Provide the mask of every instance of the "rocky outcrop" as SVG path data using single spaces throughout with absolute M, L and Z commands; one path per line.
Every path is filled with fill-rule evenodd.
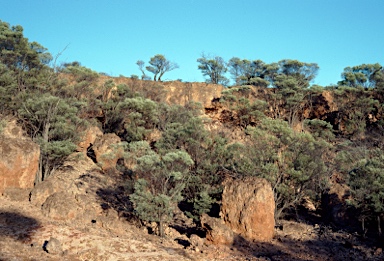
M 177 81 L 173 81 L 164 83 L 165 89 L 167 91 L 166 100 L 169 103 L 184 105 L 192 101 L 198 102 L 202 104 L 204 108 L 208 108 L 212 106 L 212 101 L 221 97 L 221 94 L 224 89 L 222 85 L 215 84 L 199 83 L 184 83 Z
M 60 191 L 62 192 L 57 192 L 49 196 L 43 204 L 42 207 L 42 213 L 46 216 L 54 220 L 71 220 L 75 218 L 80 209 L 73 195 L 64 191 Z
M 91 159 L 84 157 L 81 160 L 74 156 L 70 157 L 61 168 L 55 171 L 55 173 L 47 178 L 42 182 L 38 184 L 32 189 L 30 197 L 30 202 L 34 205 L 40 207 L 44 204 L 49 197 L 56 193 L 63 192 L 69 193 L 73 195 L 77 193 L 78 189 L 75 183 L 75 180 L 78 179 L 93 169 L 97 169 L 97 166 L 93 163 Z
M 35 177 L 38 170 L 38 166 L 40 154 L 40 147 L 29 138 L 23 136 L 22 129 L 13 122 L 8 122 L 7 125 L 0 136 L 0 194 L 2 194 L 8 189 L 33 189 Z
M 73 156 L 63 166 L 41 183 L 37 184 L 31 192 L 30 200 L 33 205 L 40 207 L 44 215 L 54 220 L 69 222 L 76 221 L 79 223 L 88 223 L 92 220 L 97 221 L 104 226 L 111 226 L 112 220 L 116 220 L 118 216 L 112 209 L 108 210 L 104 210 L 102 205 L 104 204 L 100 198 L 99 193 L 106 187 L 111 187 L 113 183 L 110 177 L 106 176 L 94 162 L 88 158 L 77 158 Z M 108 218 L 108 225 L 103 219 L 107 214 Z M 113 215 L 113 219 L 109 218 Z
M 95 140 L 100 137 L 103 136 L 103 132 L 98 127 L 94 126 L 91 126 L 86 129 L 86 130 L 82 132 L 81 136 L 81 140 L 78 144 L 78 146 L 77 151 L 82 152 L 85 154 L 87 153 L 87 149 L 94 144 Z
M 96 162 L 100 165 L 103 170 L 114 169 L 119 158 L 123 157 L 123 148 L 118 145 L 121 141 L 119 137 L 116 134 L 110 133 L 102 136 L 96 139 L 93 145 L 93 148 L 96 159 Z
M 223 190 L 221 215 L 226 225 L 236 233 L 249 240 L 264 241 L 269 241 L 273 239 L 275 222 L 274 217 L 275 206 L 274 197 L 270 183 L 265 179 L 253 177 L 249 177 L 242 179 L 229 179 L 225 181 Z
M 233 232 L 230 228 L 226 226 L 224 221 L 222 219 L 216 218 L 211 217 L 205 214 L 203 214 L 201 218 L 201 224 L 203 229 L 205 229 L 206 233 L 206 240 L 210 243 L 216 245 L 232 245 L 234 242 L 235 236 Z
M 133 91 L 148 92 L 152 91 L 156 97 L 152 97 L 154 100 L 161 99 L 167 103 L 174 104 L 184 105 L 192 101 L 201 103 L 204 108 L 208 108 L 212 106 L 212 101 L 221 97 L 221 94 L 224 88 L 222 85 L 197 82 L 166 81 L 165 82 L 151 81 L 144 81 L 122 77 L 112 78 L 116 85 L 125 84 L 131 87 Z M 100 79 L 104 82 L 109 77 L 101 77 Z M 151 96 L 151 94 L 147 92 L 147 96 Z

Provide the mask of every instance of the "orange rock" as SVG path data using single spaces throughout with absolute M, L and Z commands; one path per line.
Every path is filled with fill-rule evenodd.
M 116 164 L 119 158 L 123 157 L 123 148 L 118 146 L 121 141 L 119 137 L 116 134 L 110 133 L 102 136 L 96 139 L 93 145 L 93 149 L 95 153 L 96 160 L 103 170 L 112 169 L 116 167 Z
M 248 177 L 241 180 L 239 179 L 229 179 L 224 182 L 224 188 L 222 198 L 222 206 L 221 213 L 226 225 L 236 233 L 249 240 L 264 241 L 268 241 L 272 240 L 274 233 L 275 221 L 274 217 L 275 205 L 273 192 L 270 183 L 265 179 L 253 177 Z
M 6 188 L 20 188 L 24 189 L 29 188 L 33 188 L 36 174 L 38 170 L 38 166 L 40 154 L 40 147 L 29 138 L 23 136 L 22 133 L 21 128 L 15 125 L 15 123 L 7 123 L 7 127 L 0 136 L 0 194 L 2 194 Z
M 202 227 L 206 230 L 206 240 L 210 243 L 216 245 L 230 245 L 234 244 L 235 236 L 232 230 L 226 226 L 223 220 L 218 218 L 214 218 L 209 216 L 205 214 L 203 214 L 201 218 L 201 223 Z
M 95 126 L 91 126 L 85 130 L 82 134 L 81 136 L 81 140 L 78 145 L 77 151 L 81 152 L 86 153 L 90 145 L 94 143 L 97 138 L 103 136 L 103 132 L 97 127 Z

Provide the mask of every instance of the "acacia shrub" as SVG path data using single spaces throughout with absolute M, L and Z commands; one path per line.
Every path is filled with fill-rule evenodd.
M 136 164 L 133 168 L 133 172 L 137 179 L 134 186 L 134 193 L 129 196 L 134 205 L 134 208 L 138 216 L 143 220 L 157 222 L 160 236 L 164 236 L 163 226 L 172 220 L 174 210 L 177 205 L 182 199 L 182 191 L 185 186 L 188 176 L 189 168 L 193 165 L 193 161 L 185 151 L 177 150 L 158 154 L 152 150 L 147 142 L 142 142 L 136 143 L 134 142 L 129 145 L 128 157 L 135 157 Z

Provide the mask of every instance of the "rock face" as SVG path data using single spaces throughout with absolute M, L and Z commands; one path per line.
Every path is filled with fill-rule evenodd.
M 224 89 L 222 85 L 215 84 L 199 83 L 196 82 L 192 83 L 184 83 L 176 81 L 168 82 L 164 83 L 165 90 L 167 91 L 166 100 L 168 103 L 184 105 L 192 101 L 200 102 L 205 108 L 211 107 L 211 104 L 213 100 L 221 97 L 221 93 Z
M 165 82 L 151 81 L 143 81 L 122 77 L 117 78 L 113 78 L 116 85 L 125 84 L 129 86 L 135 90 L 140 90 L 161 89 L 164 91 L 162 93 L 158 93 L 156 99 L 161 98 L 158 96 L 163 96 L 164 101 L 170 104 L 175 104 L 184 105 L 189 102 L 193 101 L 201 103 L 203 107 L 207 108 L 212 106 L 212 101 L 221 97 L 221 92 L 225 89 L 222 85 L 197 82 L 166 81 Z M 103 82 L 108 78 L 102 77 L 100 78 Z
M 87 149 L 93 144 L 94 144 L 95 140 L 100 137 L 103 136 L 103 132 L 97 127 L 95 126 L 91 126 L 84 131 L 81 136 L 81 141 L 79 142 L 77 150 L 80 152 L 82 152 L 85 154 L 87 153 Z
M 252 177 L 248 177 L 240 180 L 229 179 L 225 181 L 223 190 L 221 215 L 226 225 L 236 233 L 249 240 L 264 241 L 268 241 L 272 240 L 274 233 L 274 228 L 275 224 L 274 215 L 275 206 L 274 197 L 270 183 L 266 179 Z
M 43 215 L 57 221 L 88 223 L 92 220 L 96 220 L 101 224 L 107 226 L 103 220 L 101 214 L 111 216 L 113 213 L 107 210 L 105 212 L 102 206 L 103 201 L 98 194 L 106 187 L 112 187 L 112 180 L 103 173 L 91 159 L 87 158 L 80 159 L 76 158 L 73 159 L 69 158 L 67 162 L 63 166 L 41 183 L 37 184 L 31 192 L 30 201 L 33 205 L 40 207 Z M 118 219 L 117 215 L 113 219 Z M 108 220 L 112 220 L 110 217 Z
M 102 136 L 96 139 L 93 145 L 93 148 L 95 155 L 97 163 L 99 163 L 102 169 L 105 170 L 111 169 L 116 167 L 117 160 L 123 155 L 123 150 L 121 147 L 115 146 L 121 142 L 120 138 L 116 134 L 110 133 Z
M 30 139 L 23 136 L 21 128 L 16 125 L 15 122 L 9 122 L 0 137 L 0 194 L 3 194 L 5 190 L 15 188 L 26 189 L 33 188 L 34 184 L 35 176 L 38 170 L 38 165 L 40 154 L 40 147 Z

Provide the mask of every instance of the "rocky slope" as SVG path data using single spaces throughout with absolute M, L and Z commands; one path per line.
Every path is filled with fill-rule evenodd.
M 31 141 L 24 140 L 21 130 L 16 127 L 5 130 L 7 137 L 0 140 L 1 155 L 0 167 L 12 163 L 14 167 L 0 168 L 1 193 L 0 200 L 0 260 L 384 260 L 382 249 L 349 233 L 342 231 L 334 231 L 318 222 L 300 223 L 286 220 L 278 229 L 273 229 L 273 217 L 268 225 L 267 236 L 261 241 L 254 240 L 253 236 L 238 226 L 248 224 L 251 219 L 261 219 L 256 211 L 243 215 L 249 206 L 245 202 L 240 205 L 238 214 L 223 211 L 225 221 L 206 219 L 206 223 L 211 229 L 214 223 L 224 229 L 222 234 L 228 234 L 229 238 L 224 240 L 227 245 L 216 245 L 211 241 L 201 237 L 204 233 L 193 230 L 188 219 L 180 213 L 177 220 L 179 226 L 166 228 L 166 238 L 160 238 L 147 232 L 157 228 L 139 222 L 130 214 L 133 207 L 128 204 L 124 190 L 124 177 L 108 170 L 109 162 L 97 165 L 87 156 L 87 150 L 92 143 L 96 160 L 109 151 L 109 144 L 115 141 L 115 137 L 103 135 L 100 130 L 94 129 L 86 133 L 83 141 L 79 145 L 79 152 L 68 159 L 65 165 L 42 183 L 32 188 L 38 157 L 38 148 L 29 151 Z M 161 84 L 164 89 L 163 99 L 169 102 L 183 104 L 191 100 L 198 100 L 204 105 L 207 115 L 211 120 L 207 127 L 225 129 L 228 119 L 236 117 L 226 107 L 210 102 L 219 98 L 223 87 L 194 83 L 169 82 Z M 324 93 L 317 109 L 319 116 L 327 115 L 336 110 L 328 93 Z M 125 83 L 138 89 L 151 86 L 157 88 L 159 83 L 153 82 L 146 83 L 125 78 L 115 80 L 116 84 Z M 20 167 L 29 165 L 23 162 L 24 157 L 35 163 L 32 167 L 28 167 L 28 182 L 18 182 L 25 179 L 25 171 L 10 172 Z M 226 203 L 226 211 L 232 211 L 231 206 L 239 201 L 235 197 Z M 237 129 L 230 129 L 234 139 L 239 137 Z M 243 197 L 250 198 L 257 197 L 250 192 Z M 274 209 L 269 202 L 265 209 Z M 10 184 L 9 177 L 13 177 L 14 181 Z M 239 233 L 228 230 L 228 226 Z M 259 236 L 262 231 L 255 231 Z M 315 112 L 305 112 L 309 115 Z M 111 165 L 117 165 L 114 160 Z M 13 137 L 16 141 L 11 143 Z M 262 97 L 263 93 L 257 92 Z

